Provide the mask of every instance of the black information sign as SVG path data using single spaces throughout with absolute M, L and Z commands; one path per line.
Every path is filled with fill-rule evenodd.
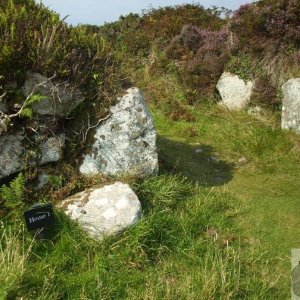
M 40 229 L 42 230 L 53 225 L 55 219 L 54 218 L 54 213 L 53 208 L 51 202 L 50 204 L 42 205 L 38 204 L 33 206 L 33 208 L 25 212 L 24 211 L 25 222 L 26 220 L 27 229 L 30 231 Z

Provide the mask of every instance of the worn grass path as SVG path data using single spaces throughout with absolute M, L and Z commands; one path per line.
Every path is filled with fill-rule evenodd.
M 196 117 L 194 122 L 176 121 L 167 120 L 158 112 L 154 113 L 159 135 L 159 150 L 164 166 L 170 171 L 183 174 L 200 185 L 206 185 L 207 189 L 211 189 L 229 192 L 235 200 L 238 210 L 235 220 L 238 230 L 237 234 L 247 243 L 243 249 L 246 253 L 275 258 L 276 264 L 273 271 L 278 273 L 280 286 L 284 290 L 284 294 L 289 298 L 290 272 L 290 256 L 291 248 L 300 248 L 300 187 L 299 138 L 291 133 L 282 132 L 274 120 L 269 120 L 266 115 L 264 121 L 259 121 L 245 113 L 230 113 L 212 107 L 192 112 Z M 266 269 L 266 273 L 272 271 Z

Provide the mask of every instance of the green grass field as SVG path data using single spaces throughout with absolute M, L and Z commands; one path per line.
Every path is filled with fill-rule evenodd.
M 300 247 L 300 190 L 299 137 L 279 130 L 275 120 L 266 117 L 264 122 L 257 120 L 243 112 L 226 112 L 212 105 L 190 108 L 195 121 L 172 121 L 157 109 L 152 108 L 159 136 L 158 145 L 161 167 L 160 176 L 141 182 L 130 182 L 142 202 L 144 213 L 138 225 L 122 234 L 99 242 L 87 238 L 77 225 L 67 220 L 61 213 L 57 212 L 58 230 L 52 241 L 40 241 L 33 239 L 25 230 L 21 218 L 16 217 L 13 223 L 3 223 L 1 229 L 0 268 L 0 299 L 288 299 L 290 295 L 290 252 L 292 247 Z

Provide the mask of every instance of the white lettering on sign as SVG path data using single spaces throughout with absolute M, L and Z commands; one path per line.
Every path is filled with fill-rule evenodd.
M 34 217 L 29 218 L 30 223 L 33 223 L 37 221 L 42 220 L 46 218 L 46 214 L 40 216 Z

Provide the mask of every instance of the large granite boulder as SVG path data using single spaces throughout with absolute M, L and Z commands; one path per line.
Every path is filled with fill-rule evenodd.
M 226 107 L 230 110 L 239 110 L 245 108 L 249 102 L 253 88 L 253 83 L 250 81 L 245 82 L 236 75 L 232 74 L 228 72 L 224 72 L 220 78 L 218 82 L 216 87 L 220 95 L 222 100 L 219 104 Z
M 116 183 L 99 188 L 95 188 L 86 190 L 68 198 L 59 203 L 57 207 L 61 209 L 73 220 L 77 220 L 87 232 L 91 236 L 100 239 L 104 236 L 113 234 L 122 231 L 128 227 L 134 225 L 139 219 L 141 215 L 141 205 L 136 195 L 128 185 L 117 181 Z
M 284 83 L 282 87 L 283 96 L 282 105 L 282 114 L 281 125 L 282 129 L 289 129 L 299 134 L 300 134 L 300 78 L 293 78 Z
M 138 88 L 130 88 L 124 96 L 118 99 L 118 103 L 110 109 L 110 118 L 102 124 L 97 127 L 94 136 L 95 141 L 88 154 L 84 155 L 80 169 L 80 173 L 90 175 L 100 173 L 108 175 L 116 175 L 129 174 L 141 177 L 156 175 L 158 172 L 158 156 L 156 150 L 156 133 L 152 118 L 147 108 L 143 97 Z
M 41 101 L 38 101 L 32 104 L 31 106 L 34 112 L 40 115 L 51 115 L 63 117 L 68 116 L 73 109 L 77 107 L 80 103 L 84 101 L 84 98 L 81 92 L 76 88 L 71 86 L 68 82 L 56 83 L 54 84 L 51 80 L 44 76 L 38 73 L 27 72 L 25 82 L 22 90 L 27 98 L 34 90 L 34 94 L 38 94 L 44 97 Z
M 17 172 L 25 170 L 31 166 L 41 165 L 52 162 L 57 162 L 62 156 L 62 152 L 64 145 L 65 141 L 65 137 L 63 134 L 56 136 L 45 138 L 42 140 L 40 136 L 36 141 L 36 149 L 29 149 L 26 144 L 25 137 L 22 133 L 16 133 L 14 134 L 8 134 L 0 136 L 0 179 L 4 178 Z

